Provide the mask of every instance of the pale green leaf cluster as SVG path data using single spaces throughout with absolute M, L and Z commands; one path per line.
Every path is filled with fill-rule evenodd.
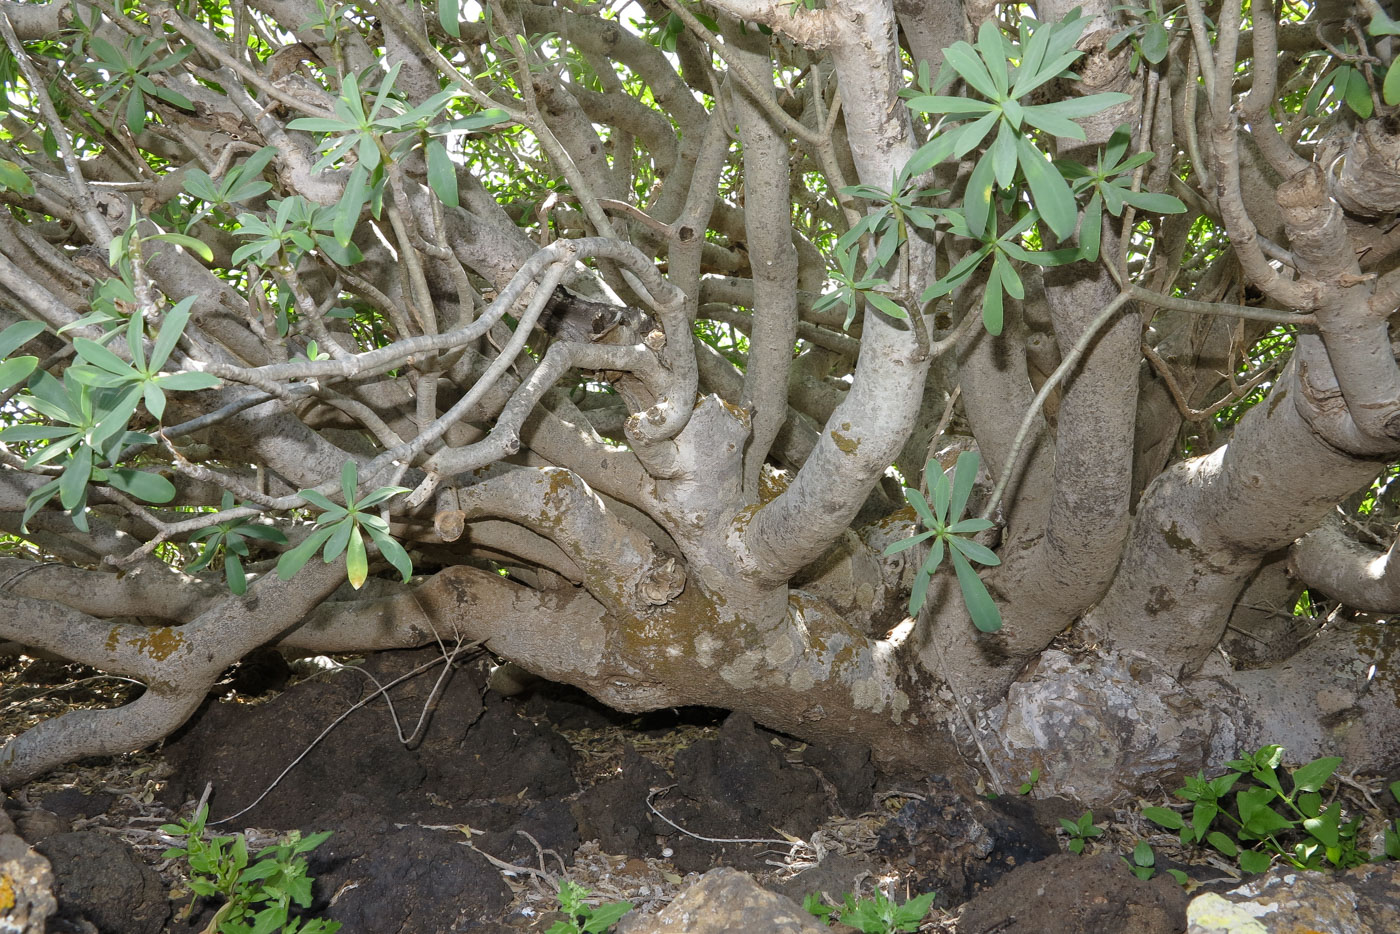
M 387 521 L 369 510 L 396 495 L 409 492 L 408 488 L 383 485 L 357 501 L 358 468 L 354 460 L 347 460 L 341 469 L 341 491 L 346 505 L 341 506 L 315 490 L 302 490 L 300 496 L 322 511 L 309 535 L 298 545 L 282 554 L 276 567 L 281 580 L 290 580 L 320 548 L 324 562 L 329 563 L 342 554 L 346 556 L 347 580 L 358 590 L 368 577 L 368 562 L 364 533 L 368 534 L 383 555 L 401 574 L 406 583 L 412 575 L 412 562 L 404 548 L 391 537 Z
M 966 606 L 975 626 L 985 633 L 1001 629 L 1002 620 L 999 610 L 970 562 L 991 566 L 1000 565 L 1000 558 L 987 547 L 973 540 L 972 536 L 993 526 L 989 520 L 978 517 L 962 518 L 981 461 L 977 452 L 963 452 L 956 461 L 952 484 L 936 462 L 931 459 L 926 467 L 926 476 L 936 477 L 932 487 L 934 501 L 931 507 L 920 490 L 905 487 L 906 499 L 915 510 L 926 530 L 910 538 L 891 544 L 883 551 L 886 556 L 898 553 L 931 539 L 927 556 L 921 564 L 910 596 L 909 613 L 917 616 L 925 602 L 932 577 L 947 554 L 954 568 Z

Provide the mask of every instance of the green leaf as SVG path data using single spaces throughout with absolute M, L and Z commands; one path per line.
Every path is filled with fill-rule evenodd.
M 976 48 L 987 69 L 990 78 L 996 92 L 993 96 L 1000 101 L 1008 96 L 1009 88 L 1006 57 L 1000 31 L 995 19 L 990 17 L 983 20 L 978 33 Z
M 27 378 L 37 368 L 38 358 L 33 356 L 20 356 L 0 362 L 0 392 L 5 391 Z
M 146 105 L 144 95 L 140 90 L 132 89 L 126 96 L 125 115 L 126 125 L 133 135 L 139 135 L 144 129 L 146 121 Z
M 219 386 L 220 380 L 211 374 L 197 371 L 183 371 L 181 372 L 161 375 L 155 378 L 155 383 L 165 390 L 170 391 L 188 391 L 208 389 Z
M 994 149 L 982 156 L 970 175 L 967 185 L 964 204 L 966 224 L 973 237 L 980 238 L 984 235 L 990 213 L 995 180 Z
M 358 470 L 356 462 L 352 459 L 348 459 L 342 464 L 341 477 L 341 485 L 347 508 L 354 502 L 354 497 L 358 484 Z
M 949 507 L 948 518 L 953 522 L 961 518 L 974 483 L 980 466 L 980 455 L 974 451 L 963 451 L 959 456 L 955 464 Z M 935 462 L 931 460 L 926 468 L 927 473 Z
M 1165 828 L 1179 830 L 1185 827 L 1185 823 L 1181 815 L 1177 812 L 1168 808 L 1152 806 L 1143 808 L 1142 813 L 1145 818 Z
M 33 195 L 35 190 L 32 182 L 18 164 L 10 160 L 0 159 L 0 190 L 8 189 L 18 192 L 23 195 Z
M 965 604 L 976 628 L 983 632 L 996 632 L 1003 626 L 1000 612 L 985 586 L 971 566 L 958 550 L 950 550 L 950 556 L 953 563 Z
M 587 934 L 601 934 L 606 931 L 632 909 L 632 904 L 627 902 L 614 902 L 604 904 L 592 909 L 592 917 L 584 924 L 583 931 Z
M 86 485 L 92 473 L 93 457 L 93 449 L 86 445 L 80 445 L 59 479 L 60 502 L 65 509 L 72 510 L 78 507 L 85 499 Z
M 918 113 L 979 114 L 987 113 L 995 109 L 995 105 L 978 99 L 972 98 L 936 95 L 921 95 L 908 100 L 907 106 Z
M 941 523 L 929 506 L 922 493 L 917 489 L 906 487 L 905 491 L 906 499 L 913 507 L 926 527 L 931 528 L 937 528 Z
M 333 528 L 327 527 L 313 530 L 301 544 L 283 553 L 277 564 L 278 577 L 284 581 L 290 580 L 304 565 L 333 532 Z
M 959 520 L 948 527 L 950 533 L 967 535 L 976 533 L 993 527 L 994 523 L 989 520 L 977 517 Z
M 1221 832 L 1217 831 L 1213 831 L 1206 835 L 1206 841 L 1212 846 L 1227 857 L 1233 858 L 1237 855 L 1239 851 L 1238 847 L 1233 839 Z
M 437 8 L 439 23 L 448 34 L 454 38 L 460 38 L 460 9 L 459 0 L 438 0 Z
M 124 379 L 139 379 L 140 375 L 132 368 L 131 364 L 123 360 L 106 347 L 86 338 L 79 337 L 74 339 L 74 347 L 80 359 Z
M 1291 773 L 1295 790 L 1303 792 L 1315 792 L 1320 790 L 1326 782 L 1330 779 L 1342 762 L 1341 757 L 1321 757 Z
M 1003 291 L 1000 274 L 1001 268 L 994 264 L 983 294 L 982 317 L 985 329 L 991 336 L 997 336 L 1002 332 L 1004 321 Z
M 945 60 L 968 84 L 984 96 L 991 99 L 997 99 L 1001 96 L 988 71 L 972 46 L 964 41 L 960 41 L 944 50 Z
M 1400 67 L 1392 63 L 1386 73 L 1382 90 L 1383 101 L 1388 105 L 1393 106 L 1400 102 Z
M 1180 199 L 1164 193 L 1123 191 L 1122 196 L 1123 201 L 1145 211 L 1161 214 L 1169 214 L 1182 213 L 1186 212 L 1186 207 Z
M 175 485 L 157 473 L 150 473 L 130 468 L 114 468 L 106 473 L 106 484 L 124 493 L 128 493 L 140 500 L 145 500 L 149 503 L 168 503 L 175 498 Z
M 954 548 L 970 561 L 974 561 L 987 566 L 996 566 L 1001 563 L 1000 559 L 994 552 L 982 545 L 966 538 L 955 536 L 948 536 L 947 540 L 949 545 Z
M 348 522 L 343 525 L 350 530 L 346 552 L 346 558 L 347 578 L 352 587 L 357 590 L 364 585 L 368 573 L 368 566 L 366 550 L 363 538 L 358 528 L 352 528 Z
M 0 331 L 0 358 L 6 358 L 13 352 L 43 332 L 45 328 L 44 322 L 29 320 L 25 320 L 13 324 Z
M 879 292 L 869 291 L 862 293 L 868 301 L 881 312 L 890 317 L 903 320 L 908 318 L 907 312 L 891 298 Z
M 1138 42 L 1138 46 L 1143 56 L 1149 63 L 1156 65 L 1163 61 L 1169 49 L 1170 37 L 1165 27 L 1159 21 L 1153 21 L 1148 23 Z
M 1001 188 L 1009 188 L 1014 180 L 1017 160 L 1016 135 L 1008 121 L 1000 121 L 998 133 L 989 154 L 992 158 L 997 186 Z
M 406 583 L 411 579 L 413 570 L 411 558 L 403 547 L 392 537 L 371 527 L 367 526 L 371 537 L 379 549 L 383 557 L 400 573 L 402 580 Z
M 151 236 L 145 239 L 165 241 L 189 249 L 207 262 L 212 262 L 214 257 L 211 248 L 199 239 L 183 234 L 172 232 L 162 232 Z
M 1101 243 L 1103 198 L 1097 190 L 1086 206 L 1079 227 L 1078 240 L 1085 259 L 1091 262 L 1098 260 Z
M 441 141 L 435 138 L 429 140 L 427 144 L 428 184 L 443 203 L 451 207 L 458 207 L 459 201 L 456 168 Z
M 1149 843 L 1144 840 L 1140 840 L 1136 845 L 1133 852 L 1133 860 L 1136 865 L 1140 867 L 1150 867 L 1155 865 L 1155 855 Z
M 1036 209 L 1045 220 L 1057 237 L 1062 240 L 1068 238 L 1073 231 L 1078 214 L 1073 194 L 1064 178 L 1029 141 L 1022 137 L 1018 137 L 1018 146 L 1022 170 L 1030 186 Z
M 341 199 L 336 206 L 332 229 L 333 236 L 339 244 L 346 245 L 350 243 L 359 220 L 361 211 L 369 195 L 367 184 L 369 173 L 363 164 L 356 164 L 350 173 Z
M 1348 106 L 1355 114 L 1363 119 L 1368 119 L 1372 115 L 1374 106 L 1369 86 L 1364 75 L 1360 70 L 1352 68 L 1343 91 L 1344 98 Z
M 1241 870 L 1250 873 L 1261 873 L 1267 871 L 1271 863 L 1272 857 L 1268 853 L 1251 850 L 1241 850 L 1238 855 L 1238 860 Z
M 935 534 L 933 531 L 924 531 L 910 538 L 902 539 L 887 546 L 882 552 L 882 556 L 890 556 L 906 550 L 926 540 Z
M 165 317 L 154 343 L 148 369 L 153 372 L 160 370 L 168 359 L 188 323 L 196 296 L 186 296 Z

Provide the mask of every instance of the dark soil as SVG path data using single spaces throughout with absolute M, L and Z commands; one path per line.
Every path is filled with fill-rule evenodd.
M 159 859 L 169 840 L 155 830 L 160 820 L 189 815 L 206 792 L 213 833 L 248 832 L 253 850 L 290 830 L 334 832 L 308 859 L 315 880 L 313 914 L 342 921 L 345 934 L 542 931 L 549 925 L 553 881 L 566 874 L 603 894 L 657 908 L 675 895 L 686 875 L 725 865 L 746 869 L 783 894 L 869 892 L 877 879 L 903 897 L 932 888 L 945 911 L 969 900 L 978 923 L 963 927 L 949 914 L 925 924 L 928 931 L 1184 931 L 1184 906 L 1144 889 L 1116 862 L 1124 891 L 1108 894 L 1113 906 L 1144 905 L 1141 912 L 1091 913 L 1079 928 L 1059 925 L 1069 914 L 1045 911 L 1041 887 L 1020 882 L 1027 866 L 1058 854 L 1053 807 L 1037 811 L 1026 798 L 987 800 L 937 780 L 879 775 L 863 748 L 821 749 L 757 727 L 746 717 L 708 709 L 671 710 L 636 718 L 607 710 L 574 690 L 544 683 L 519 698 L 488 692 L 481 659 L 460 661 L 444 675 L 440 664 L 390 690 L 390 705 L 376 689 L 435 660 L 437 651 L 379 653 L 362 665 L 316 675 L 258 702 L 238 693 L 211 700 L 163 749 L 163 782 L 148 777 L 137 795 L 114 779 L 124 764 L 107 760 L 108 776 L 97 780 L 78 770 L 37 782 L 6 803 L 21 832 L 53 861 L 65 920 L 51 930 L 96 930 L 105 934 L 184 934 L 204 930 L 218 903 L 190 898 L 175 862 Z M 1070 862 L 1051 862 L 1058 873 L 1052 887 L 1067 899 L 1104 891 L 1103 873 L 1080 880 Z M 265 672 L 235 671 L 233 683 L 254 694 L 282 687 L 290 674 L 268 658 Z M 1161 913 L 1176 928 L 1134 926 Z

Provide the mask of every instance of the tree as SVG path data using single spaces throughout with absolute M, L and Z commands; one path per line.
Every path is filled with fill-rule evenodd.
M 868 743 L 883 762 L 946 771 L 966 762 L 1008 778 L 1041 767 L 1042 787 L 1106 800 L 1275 739 L 1300 758 L 1340 750 L 1358 767 L 1394 760 L 1400 723 L 1386 622 L 1338 608 L 1323 626 L 1292 611 L 1302 592 L 1380 614 L 1400 609 L 1388 554 L 1400 425 L 1400 378 L 1388 328 L 1400 291 L 1394 24 L 1375 3 L 1140 4 L 1055 0 L 1012 6 L 945 0 L 639 0 L 635 3 L 284 1 L 0 3 L 8 113 L 0 131 L 0 268 L 4 404 L 0 637 L 145 682 L 146 692 L 124 708 L 63 714 L 11 740 L 0 753 L 0 782 L 18 783 L 77 756 L 124 751 L 163 738 L 190 715 L 222 670 L 258 645 L 331 653 L 480 639 L 497 656 L 631 712 L 683 704 L 721 705 L 808 740 Z

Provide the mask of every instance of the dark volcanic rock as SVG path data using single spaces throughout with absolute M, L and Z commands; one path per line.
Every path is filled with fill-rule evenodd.
M 1032 807 L 1024 801 L 1004 796 L 991 801 L 980 797 L 962 797 L 943 779 L 929 781 L 925 800 L 909 802 L 879 830 L 877 853 L 912 869 L 911 885 L 914 891 L 938 891 L 940 907 L 957 906 L 1018 866 L 1044 859 L 1059 852 L 1056 840 L 1036 822 Z
M 89 831 L 58 834 L 42 841 L 35 847 L 52 865 L 60 916 L 71 921 L 81 918 L 92 922 L 102 934 L 160 934 L 171 911 L 166 892 L 158 875 L 124 842 L 106 834 Z

